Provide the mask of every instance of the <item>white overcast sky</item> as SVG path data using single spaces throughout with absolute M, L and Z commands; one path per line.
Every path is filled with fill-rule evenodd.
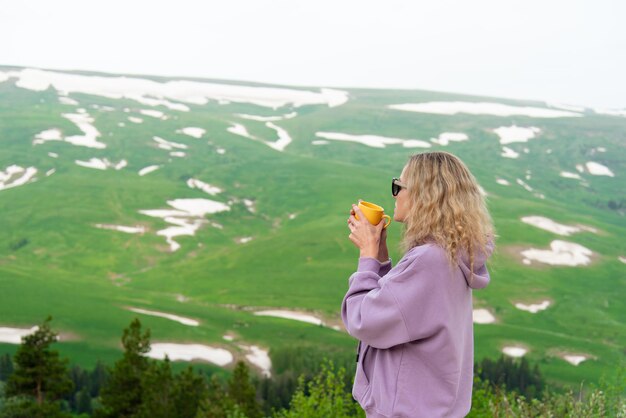
M 298 85 L 350 87 L 411 88 L 514 98 L 534 99 L 599 107 L 626 108 L 626 0 L 378 0 L 203 0 L 152 1 L 136 0 L 0 0 L 0 65 L 33 66 L 56 69 L 79 69 L 121 73 L 190 76 Z

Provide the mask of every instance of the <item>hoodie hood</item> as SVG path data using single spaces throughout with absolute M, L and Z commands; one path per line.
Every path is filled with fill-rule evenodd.
M 481 289 L 487 286 L 490 280 L 490 277 L 485 264 L 487 260 L 493 252 L 494 248 L 494 243 L 491 239 L 487 244 L 486 253 L 482 251 L 477 251 L 474 255 L 474 261 L 473 270 L 470 269 L 470 262 L 468 253 L 466 251 L 462 251 L 459 255 L 458 260 L 458 264 L 462 272 L 469 287 L 473 289 Z

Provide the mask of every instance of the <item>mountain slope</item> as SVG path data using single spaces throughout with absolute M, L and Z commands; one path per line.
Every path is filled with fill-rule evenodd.
M 291 88 L 254 84 L 51 71 L 0 67 L 0 282 L 0 327 L 29 328 L 51 313 L 62 332 L 61 350 L 79 364 L 91 365 L 98 358 L 110 361 L 119 355 L 119 332 L 137 315 L 153 331 L 154 342 L 196 343 L 226 349 L 236 358 L 244 358 L 252 345 L 272 350 L 290 346 L 314 346 L 351 354 L 355 343 L 350 336 L 331 327 L 339 325 L 339 306 L 358 254 L 348 240 L 345 221 L 351 203 L 360 198 L 393 208 L 388 185 L 414 151 L 441 149 L 455 153 L 467 163 L 485 190 L 499 236 L 497 251 L 490 265 L 492 284 L 474 295 L 477 320 L 476 326 L 476 357 L 497 356 L 508 347 L 537 362 L 552 382 L 576 384 L 582 380 L 596 380 L 623 360 L 626 269 L 624 172 L 626 119 L 589 109 L 556 108 L 545 104 L 421 91 Z M 253 313 L 270 309 L 295 310 L 324 319 L 325 327 Z M 165 318 L 132 312 L 131 308 L 172 314 L 200 321 L 196 327 Z M 389 241 L 399 242 L 401 227 L 392 223 Z M 563 356 L 583 356 L 587 359 L 575 367 Z M 554 242 L 565 241 L 561 254 L 548 251 Z M 0 351 L 13 351 L 15 346 L 0 343 Z M 402 255 L 393 247 L 392 256 L 396 261 Z

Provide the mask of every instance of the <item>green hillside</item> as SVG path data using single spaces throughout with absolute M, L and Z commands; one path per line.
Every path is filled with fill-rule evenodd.
M 340 325 L 339 310 L 349 277 L 356 265 L 357 251 L 348 240 L 345 222 L 351 204 L 359 199 L 374 201 L 391 210 L 390 179 L 399 174 L 409 155 L 428 149 L 450 151 L 464 160 L 482 184 L 498 232 L 497 251 L 489 265 L 493 281 L 487 289 L 474 293 L 475 308 L 488 309 L 496 322 L 475 325 L 476 358 L 498 357 L 505 346 L 525 347 L 528 360 L 538 363 L 551 383 L 577 385 L 580 381 L 595 382 L 624 361 L 626 341 L 626 242 L 626 118 L 601 114 L 589 109 L 573 112 L 577 117 L 547 117 L 458 113 L 449 115 L 389 109 L 393 104 L 439 102 L 484 102 L 557 111 L 540 102 L 527 102 L 422 91 L 340 89 L 348 101 L 330 107 L 319 88 L 287 89 L 314 94 L 318 104 L 280 103 L 278 107 L 251 103 L 247 92 L 236 91 L 201 100 L 193 94 L 205 80 L 167 87 L 176 92 L 164 97 L 127 77 L 127 97 L 110 97 L 98 90 L 102 78 L 111 80 L 119 75 L 66 73 L 66 77 L 80 77 L 81 85 L 68 92 L 25 84 L 22 68 L 0 67 L 0 185 L 12 183 L 30 166 L 38 172 L 25 184 L 0 190 L 0 327 L 31 328 L 50 314 L 61 333 L 60 351 L 74 362 L 90 368 L 98 358 L 110 363 L 122 353 L 118 337 L 134 316 L 152 331 L 152 342 L 197 343 L 228 350 L 238 359 L 248 354 L 240 345 L 254 345 L 274 351 L 287 347 L 313 347 L 348 355 L 354 351 L 355 340 L 332 326 Z M 206 199 L 228 205 L 226 211 L 192 217 L 199 226 L 193 235 L 173 237 L 180 247 L 176 252 L 158 231 L 177 225 L 138 211 L 176 209 L 166 202 L 176 199 Z M 531 248 L 547 250 L 554 239 L 579 244 L 592 252 L 590 265 L 554 266 L 537 261 L 526 264 L 521 252 Z M 431 148 L 407 147 L 395 142 L 380 147 L 322 138 L 318 131 L 426 141 Z M 74 145 L 66 139 L 85 132 L 64 114 L 89 115 L 105 148 Z M 525 216 L 543 216 L 563 225 L 589 227 L 566 237 L 521 221 Z M 322 318 L 326 326 L 254 314 L 254 310 L 295 310 Z M 502 144 L 493 129 L 511 127 L 539 129 L 533 139 Z M 199 320 L 199 326 L 187 326 L 172 320 L 128 311 L 129 307 L 161 312 Z M 114 165 L 126 159 L 125 167 L 102 170 L 77 165 L 92 158 L 106 159 Z M 466 133 L 468 140 L 441 145 L 430 140 L 446 133 Z M 392 257 L 399 261 L 400 224 L 391 224 Z M 96 224 L 144 227 L 145 233 L 136 234 L 98 228 Z M 53 128 L 65 139 L 33 144 L 36 135 Z M 534 314 L 517 308 L 516 303 L 533 304 L 550 301 L 548 308 Z M 193 178 L 222 190 L 214 196 L 187 184 Z M 269 146 L 279 139 L 280 128 L 293 139 L 282 151 Z M 577 367 L 561 358 L 564 354 L 587 356 Z M 187 126 L 206 130 L 199 139 L 181 132 Z M 609 169 L 613 175 L 594 175 L 591 161 Z M 260 96 L 273 94 L 266 85 L 248 84 Z M 228 131 L 236 124 L 244 126 L 253 139 Z M 145 82 L 161 87 L 171 80 L 145 76 Z M 160 148 L 155 136 L 180 146 L 169 150 Z M 283 117 L 273 121 L 256 121 L 242 115 Z M 15 351 L 15 344 L 0 343 L 0 353 Z M 502 157 L 504 146 L 519 154 L 517 158 Z M 159 169 L 140 177 L 139 170 L 157 164 Z M 579 175 L 579 179 L 562 177 L 561 171 Z M 160 118 L 140 110 L 162 111 Z M 189 111 L 170 108 L 183 104 Z

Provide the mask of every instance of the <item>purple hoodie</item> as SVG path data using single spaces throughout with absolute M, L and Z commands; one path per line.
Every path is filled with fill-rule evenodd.
M 458 266 L 451 266 L 443 249 L 438 245 L 430 243 L 410 249 L 393 269 L 390 262 L 382 264 L 374 258 L 359 258 L 358 271 L 349 278 L 349 287 L 342 304 L 342 320 L 350 335 L 360 340 L 357 361 L 357 369 L 352 394 L 370 418 L 463 417 L 470 412 L 473 378 L 473 340 L 472 289 L 484 288 L 490 282 L 485 262 L 494 247 L 489 246 L 489 254 L 475 255 L 473 280 L 470 273 L 468 257 L 460 257 Z

